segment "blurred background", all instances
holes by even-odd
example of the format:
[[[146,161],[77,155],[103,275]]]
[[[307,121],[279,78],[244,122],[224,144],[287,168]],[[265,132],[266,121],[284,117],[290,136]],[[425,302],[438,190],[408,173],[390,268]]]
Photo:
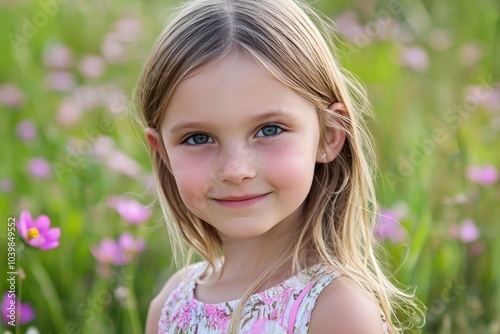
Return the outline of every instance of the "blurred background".
[[[86,0],[0,0],[0,128],[2,139],[0,150],[1,270],[9,280],[0,280],[2,303],[2,333],[142,333],[150,300],[174,271],[168,237],[155,197],[150,163],[133,99],[134,86],[154,40],[166,22],[174,1]],[[366,85],[376,118],[367,121],[376,143],[380,159],[376,183],[382,210],[375,235],[387,251],[383,261],[394,279],[416,289],[417,296],[427,306],[427,321],[422,333],[500,333],[500,181],[500,4],[497,0],[459,1],[381,0],[317,1],[311,4],[335,21],[342,64],[354,73]],[[8,307],[13,300],[18,303],[17,326],[11,328]],[[40,234],[46,241],[40,245],[32,240]]]

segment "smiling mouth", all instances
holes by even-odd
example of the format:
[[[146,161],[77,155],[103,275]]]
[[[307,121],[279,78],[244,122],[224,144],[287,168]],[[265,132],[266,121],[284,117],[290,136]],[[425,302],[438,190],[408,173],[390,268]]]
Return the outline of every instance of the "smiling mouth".
[[[256,195],[240,196],[241,197],[233,196],[216,199],[214,199],[219,205],[230,208],[238,208],[251,206],[259,202],[266,197],[269,193],[264,194],[260,195]]]

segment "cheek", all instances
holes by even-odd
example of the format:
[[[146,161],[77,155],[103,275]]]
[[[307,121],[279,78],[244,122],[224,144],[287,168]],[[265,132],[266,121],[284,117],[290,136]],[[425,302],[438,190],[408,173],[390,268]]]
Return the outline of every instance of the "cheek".
[[[209,170],[207,163],[197,160],[175,156],[171,158],[171,165],[173,174],[181,197],[186,206],[195,214],[205,206],[205,196],[208,190],[208,176],[206,171]]]
[[[267,161],[267,173],[269,177],[275,185],[277,187],[284,190],[293,190],[299,196],[305,196],[309,192],[314,172],[316,152],[313,145],[306,143],[295,142],[288,145],[283,145],[279,148],[269,153]]]

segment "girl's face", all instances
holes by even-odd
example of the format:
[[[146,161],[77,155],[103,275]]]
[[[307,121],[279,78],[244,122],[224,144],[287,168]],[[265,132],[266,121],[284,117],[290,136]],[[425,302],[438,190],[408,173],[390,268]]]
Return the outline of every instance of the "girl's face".
[[[183,80],[171,100],[161,129],[170,170],[174,177],[182,200],[193,213],[217,229],[223,238],[250,238],[264,235],[276,226],[282,226],[286,232],[291,224],[298,223],[302,205],[310,189],[316,162],[322,160],[319,147],[320,132],[318,118],[313,106],[304,99],[280,83],[251,58],[239,55],[229,55],[217,62],[204,67]]]

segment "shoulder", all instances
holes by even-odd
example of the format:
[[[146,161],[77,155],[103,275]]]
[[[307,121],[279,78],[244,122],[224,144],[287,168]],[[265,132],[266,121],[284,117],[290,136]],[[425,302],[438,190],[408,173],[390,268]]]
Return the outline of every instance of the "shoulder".
[[[166,301],[169,296],[179,285],[182,281],[186,279],[193,268],[196,264],[190,265],[183,268],[178,271],[170,277],[156,297],[152,301],[149,308],[147,317],[146,328],[146,334],[158,334],[158,324],[161,316],[161,312]]]
[[[383,324],[381,317],[380,308],[376,298],[350,279],[339,277],[331,283],[321,292],[311,315],[310,327],[308,333],[315,334],[368,334],[383,333]]]

